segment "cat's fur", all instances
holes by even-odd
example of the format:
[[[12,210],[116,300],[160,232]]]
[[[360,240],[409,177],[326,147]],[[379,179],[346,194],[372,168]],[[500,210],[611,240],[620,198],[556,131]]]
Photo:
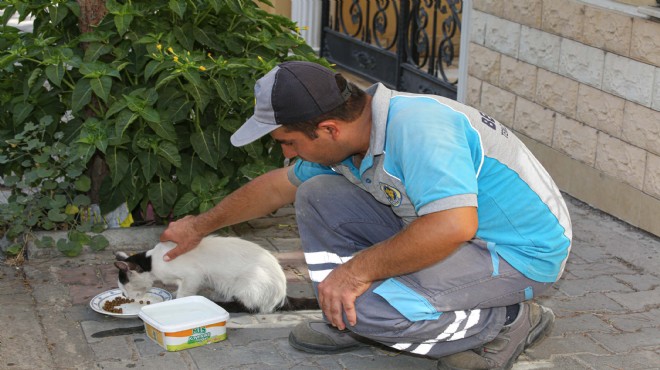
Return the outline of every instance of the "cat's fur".
[[[115,265],[119,270],[118,286],[127,298],[140,299],[153,285],[156,280],[166,284],[176,284],[178,288],[176,294],[177,298],[196,294],[203,288],[210,288],[215,294],[214,298],[223,302],[237,301],[251,312],[268,313],[278,309],[296,308],[290,305],[286,296],[286,277],[277,259],[270,253],[255,243],[233,237],[208,236],[197,247],[168,262],[163,261],[163,255],[176,246],[170,242],[159,243],[153,249],[130,256],[123,252],[117,252]]]

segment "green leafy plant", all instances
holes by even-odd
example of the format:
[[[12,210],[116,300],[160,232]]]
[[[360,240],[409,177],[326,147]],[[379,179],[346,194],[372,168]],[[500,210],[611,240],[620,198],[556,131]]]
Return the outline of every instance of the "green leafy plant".
[[[69,235],[69,242],[81,244],[93,242],[84,237],[94,223],[80,212],[98,202],[103,215],[126,203],[130,211],[153,209],[158,217],[165,219],[206,211],[227,194],[259,174],[282,164],[281,149],[267,137],[240,149],[230,146],[229,137],[252,113],[254,102],[253,87],[256,80],[280,62],[286,60],[310,60],[326,65],[300,37],[295,23],[287,18],[268,13],[250,0],[79,0],[0,0],[0,9],[5,12],[0,18],[0,174],[12,193],[9,205],[1,205],[0,213],[10,239],[35,228],[71,228],[82,233]],[[34,17],[33,33],[24,33],[6,25],[15,13],[21,20]],[[73,256],[79,248],[58,243],[60,249]],[[26,198],[30,189],[38,189],[39,196]]]

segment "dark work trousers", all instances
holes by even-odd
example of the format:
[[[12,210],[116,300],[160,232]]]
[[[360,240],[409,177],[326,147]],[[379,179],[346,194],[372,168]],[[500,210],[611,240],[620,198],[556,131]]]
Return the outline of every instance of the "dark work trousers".
[[[502,329],[505,319],[505,306],[532,299],[552,284],[536,282],[525,277],[488,248],[489,242],[475,239],[461,246],[450,256],[436,264],[416,272],[372,283],[369,289],[356,299],[357,324],[348,328],[354,333],[399,350],[436,358],[478,347],[492,340]],[[317,286],[335,267],[351,259],[354,254],[394,235],[406,227],[389,206],[378,202],[367,192],[352,184],[342,176],[320,175],[306,181],[298,188],[295,202],[296,214],[303,249],[314,289],[318,296]]]

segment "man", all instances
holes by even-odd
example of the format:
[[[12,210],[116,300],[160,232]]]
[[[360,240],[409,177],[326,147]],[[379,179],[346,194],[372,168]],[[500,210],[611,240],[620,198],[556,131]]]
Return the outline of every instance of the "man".
[[[539,295],[560,277],[570,249],[572,233],[569,216],[560,192],[544,169],[513,133],[489,116],[457,102],[437,96],[400,93],[376,83],[365,92],[324,67],[308,62],[285,62],[266,74],[255,86],[256,104],[254,114],[231,138],[233,144],[240,147],[269,134],[281,145],[286,158],[299,157],[295,165],[266,173],[233,193],[208,212],[172,223],[160,238],[179,244],[165,258],[174,258],[195,246],[203,236],[219,228],[268,214],[294,200],[301,241],[318,300],[326,321],[300,323],[288,338],[294,348],[314,353],[335,353],[365,346],[368,339],[397,349],[438,359],[438,369],[509,369],[523,350],[536,343],[550,331],[554,318],[552,311],[528,300]]]

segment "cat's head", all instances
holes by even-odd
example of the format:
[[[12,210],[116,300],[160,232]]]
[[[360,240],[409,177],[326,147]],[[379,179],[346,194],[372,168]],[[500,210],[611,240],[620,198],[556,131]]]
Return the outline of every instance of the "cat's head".
[[[138,253],[130,256],[123,252],[115,252],[116,260],[114,264],[118,269],[118,286],[126,298],[133,299],[140,299],[146,294],[153,285],[154,281],[151,271],[152,265],[152,258],[145,252]]]

